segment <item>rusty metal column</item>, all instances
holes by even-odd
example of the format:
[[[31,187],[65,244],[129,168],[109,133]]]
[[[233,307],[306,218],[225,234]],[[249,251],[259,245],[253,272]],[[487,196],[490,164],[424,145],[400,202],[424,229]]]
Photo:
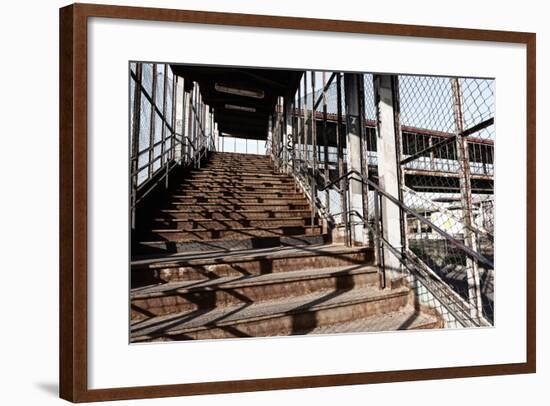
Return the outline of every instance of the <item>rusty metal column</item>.
[[[328,141],[327,118],[327,106],[326,87],[327,83],[326,78],[326,73],[325,71],[322,72],[323,88],[323,97],[322,101],[323,105],[323,127],[322,131],[323,141],[323,155],[325,186],[330,182],[329,160],[328,147]],[[330,203],[330,190],[326,188],[326,207],[329,214],[331,212]]]
[[[365,97],[365,92],[364,75],[360,74],[358,77],[359,112],[359,123],[361,147],[361,174],[364,180],[369,178],[368,155],[368,134],[365,125],[366,104]],[[363,207],[362,215],[364,220],[368,222],[369,218],[368,207],[369,203],[368,186],[366,183],[362,183]],[[363,243],[372,247],[368,227],[364,227],[363,232]]]
[[[374,88],[378,120],[377,149],[378,170],[379,178],[379,186],[383,191],[400,200],[400,182],[398,162],[400,157],[398,138],[395,122],[396,117],[395,112],[398,108],[398,101],[396,97],[396,89],[398,85],[398,78],[394,75],[374,75]],[[385,240],[398,251],[402,251],[402,228],[400,208],[388,199],[382,198],[380,206],[381,210],[382,234]],[[386,287],[392,287],[391,281],[395,280],[400,276],[401,266],[400,260],[386,248],[383,252],[383,259]]]
[[[465,245],[477,252],[477,241],[476,236],[472,229],[473,223],[472,204],[471,178],[468,146],[466,137],[461,135],[464,130],[464,126],[462,106],[462,98],[459,79],[453,78],[451,81],[454,105],[454,114],[457,134],[456,139],[457,159],[459,166],[459,179],[461,199],[461,203],[463,214],[463,228]],[[482,306],[479,271],[477,262],[468,257],[466,261],[469,303],[471,307],[471,316],[477,318],[482,316]]]
[[[303,111],[303,141],[304,139],[303,148],[303,160],[305,176],[307,176],[308,166],[309,161],[308,140],[309,136],[308,135],[308,126],[307,122],[308,118],[308,112],[307,99],[308,101],[307,92],[307,71],[304,74],[304,93],[303,98],[304,96]]]
[[[347,155],[348,171],[354,170],[362,174],[362,158],[360,118],[359,81],[359,74],[344,73],[344,80],[345,97],[346,113],[347,143]],[[364,245],[364,229],[363,220],[357,214],[362,215],[363,211],[363,184],[360,180],[352,178],[349,182],[349,197],[351,232],[351,238],[352,244]]]
[[[311,176],[310,180],[311,184],[311,199],[312,203],[311,220],[310,226],[313,230],[316,213],[317,189],[316,182],[318,159],[317,134],[317,127],[315,107],[316,98],[315,83],[315,71],[311,71],[312,100],[311,124],[312,128],[311,133],[313,158]]]

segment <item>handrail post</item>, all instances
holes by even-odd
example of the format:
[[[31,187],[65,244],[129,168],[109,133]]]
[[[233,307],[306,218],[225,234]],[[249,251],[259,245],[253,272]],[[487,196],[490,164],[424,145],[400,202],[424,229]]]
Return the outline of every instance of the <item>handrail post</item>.
[[[374,243],[375,263],[378,267],[379,273],[380,287],[385,289],[386,285],[385,272],[384,259],[383,248],[383,244],[381,240],[382,233],[380,221],[380,195],[377,189],[374,189],[373,197],[374,215],[374,224],[373,226],[375,234],[374,239]]]

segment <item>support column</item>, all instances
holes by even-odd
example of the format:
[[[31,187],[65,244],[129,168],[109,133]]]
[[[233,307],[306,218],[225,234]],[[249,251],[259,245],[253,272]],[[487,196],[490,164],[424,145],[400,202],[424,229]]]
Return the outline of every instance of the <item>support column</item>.
[[[196,148],[195,132],[194,117],[193,109],[194,99],[194,86],[191,84],[188,91],[186,92],[187,108],[187,138],[188,146],[187,148],[190,160],[190,162],[194,162],[196,152],[195,148]]]
[[[359,84],[360,79],[359,74],[352,74],[344,73],[345,103],[346,107],[347,153],[347,171],[355,170],[359,173],[363,172],[361,167],[362,157],[360,119]],[[352,244],[361,245],[365,243],[364,236],[364,228],[362,219],[357,214],[363,215],[363,183],[352,178],[349,182],[349,191],[348,189],[351,229],[350,227]]]
[[[292,156],[293,140],[292,112],[291,102],[289,97],[285,97],[284,102],[284,118],[285,128],[283,144],[284,151],[283,155],[286,163],[286,172],[289,173],[291,172],[290,167],[294,164],[291,162]]]
[[[349,216],[347,212],[348,208],[347,183],[347,179],[342,177],[344,173],[344,153],[345,135],[343,129],[342,106],[342,91],[341,87],[342,83],[342,73],[337,73],[336,81],[337,87],[337,122],[336,129],[337,151],[337,177],[341,179],[339,187],[341,191],[340,195],[341,215],[342,221],[344,225],[344,240],[346,245],[349,246],[352,244],[349,227]]]
[[[451,82],[453,94],[454,106],[454,112],[457,136],[456,139],[457,159],[459,166],[459,180],[461,196],[461,203],[463,215],[463,228],[465,245],[477,252],[477,241],[476,234],[472,232],[473,224],[471,183],[469,153],[466,137],[461,135],[464,130],[462,107],[462,98],[459,80],[455,77]],[[471,317],[482,317],[482,306],[479,271],[477,262],[468,257],[466,260],[466,267],[468,287],[468,293],[471,310]]]
[[[183,135],[185,131],[185,91],[183,88],[183,78],[176,76],[176,108],[175,112],[176,120],[176,124],[174,138],[174,158],[179,165],[181,165],[182,158],[185,153],[183,149],[183,141],[184,143]]]
[[[325,187],[330,181],[329,158],[328,153],[328,140],[327,117],[327,105],[326,86],[327,82],[326,77],[326,73],[325,71],[322,72],[323,90],[323,97],[322,101],[323,111],[322,110],[323,118],[322,136],[323,146],[323,167],[324,171]],[[331,213],[330,200],[330,190],[326,188],[325,195],[325,205],[327,209],[328,213]]]
[[[383,191],[400,200],[400,178],[398,164],[400,160],[400,153],[395,121],[396,117],[395,113],[398,109],[397,91],[398,87],[398,77],[394,75],[374,75],[374,87],[376,104],[378,115],[377,153],[379,182],[379,186]],[[399,207],[387,199],[382,197],[380,202],[382,227],[382,235],[388,243],[399,251],[402,250],[402,231],[401,215]],[[391,287],[391,282],[399,277],[401,266],[400,260],[386,248],[383,248],[383,260],[386,282],[386,287]]]

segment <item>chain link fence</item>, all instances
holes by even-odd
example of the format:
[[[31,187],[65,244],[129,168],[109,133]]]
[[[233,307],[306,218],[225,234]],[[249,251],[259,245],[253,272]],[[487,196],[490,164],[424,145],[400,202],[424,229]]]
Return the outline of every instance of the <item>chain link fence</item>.
[[[432,270],[475,310],[481,309],[486,320],[493,321],[493,289],[494,269],[488,269],[487,262],[492,262],[494,254],[494,144],[496,136],[494,122],[494,80],[488,79],[398,75],[398,114],[396,118],[400,132],[397,142],[402,190],[400,198],[408,207],[427,220],[433,227],[411,215],[404,215],[405,248],[412,252]],[[347,142],[346,136],[348,121],[343,73],[306,71],[292,101],[290,153],[310,191],[317,185],[330,183],[348,171]],[[378,141],[377,136],[378,114],[372,73],[362,74],[361,125],[362,170],[372,182],[378,183]],[[320,206],[331,216],[335,224],[342,224],[349,208],[338,184],[326,189],[318,187],[314,193]],[[489,260],[480,263],[450,243],[444,235],[454,238]],[[365,218],[372,223],[374,217],[373,188],[364,187]]]
[[[403,198],[405,204],[429,220],[432,224],[492,261],[494,256],[494,144],[495,140],[494,117],[494,80],[401,75],[399,79],[400,115],[402,151],[401,170],[402,174]],[[412,216],[406,216],[406,234],[408,247],[458,293],[473,306],[480,305],[484,317],[492,322],[494,317],[493,285],[494,270],[470,258],[461,251],[452,246],[433,229]]]

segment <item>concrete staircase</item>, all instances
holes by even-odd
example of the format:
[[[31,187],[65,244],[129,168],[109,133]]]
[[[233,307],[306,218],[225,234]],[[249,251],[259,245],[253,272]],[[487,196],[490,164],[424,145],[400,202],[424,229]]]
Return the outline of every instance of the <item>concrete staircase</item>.
[[[416,305],[410,290],[404,283],[397,283],[390,289],[379,289],[379,273],[373,265],[373,254],[370,248],[331,244],[318,218],[312,220],[309,202],[296,187],[291,176],[275,174],[268,157],[256,155],[213,153],[205,167],[194,171],[173,187],[162,204],[155,208],[136,234],[132,256],[131,299],[131,341],[204,339],[390,330],[418,328],[437,328],[442,325],[439,315]]]

